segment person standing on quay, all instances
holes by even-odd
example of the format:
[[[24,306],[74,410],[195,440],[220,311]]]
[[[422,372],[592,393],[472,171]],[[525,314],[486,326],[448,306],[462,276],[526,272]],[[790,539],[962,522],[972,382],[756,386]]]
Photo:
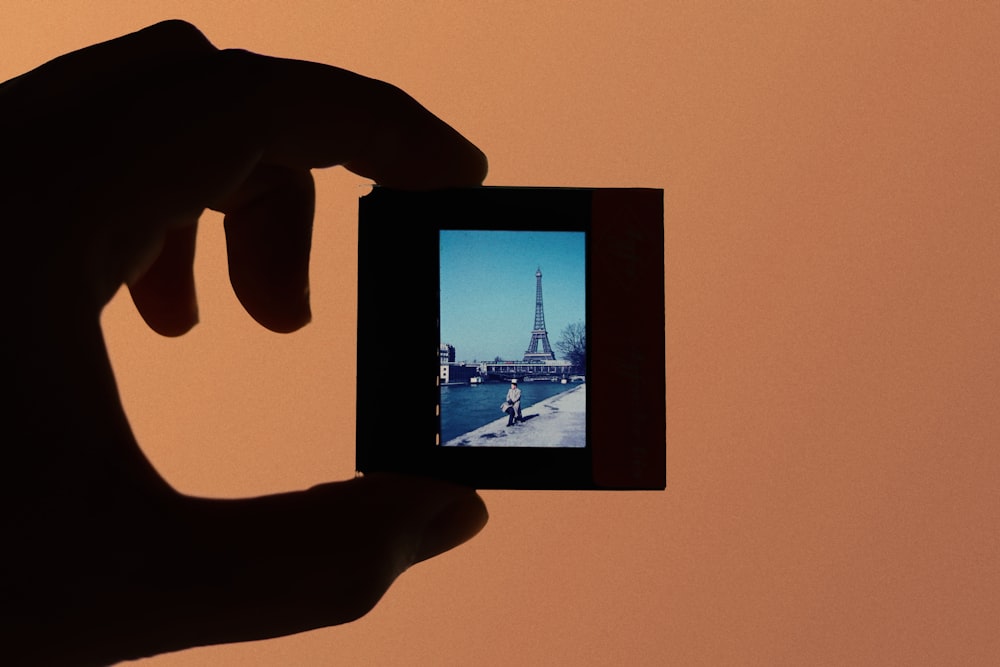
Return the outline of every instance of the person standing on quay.
[[[507,407],[505,411],[509,417],[507,425],[508,427],[512,425],[517,421],[523,423],[523,419],[520,406],[521,390],[518,388],[516,379],[512,379],[510,388],[507,394],[505,404]]]

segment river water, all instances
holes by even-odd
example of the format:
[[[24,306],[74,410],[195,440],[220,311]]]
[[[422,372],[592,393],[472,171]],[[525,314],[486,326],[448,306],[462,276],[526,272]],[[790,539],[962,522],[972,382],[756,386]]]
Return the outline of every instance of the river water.
[[[441,407],[441,443],[446,442],[458,436],[505,416],[499,408],[504,401],[511,385],[499,382],[476,385],[458,385],[444,386],[440,387]],[[522,393],[521,401],[522,413],[531,405],[547,398],[579,386],[579,383],[562,384],[557,382],[519,382]]]

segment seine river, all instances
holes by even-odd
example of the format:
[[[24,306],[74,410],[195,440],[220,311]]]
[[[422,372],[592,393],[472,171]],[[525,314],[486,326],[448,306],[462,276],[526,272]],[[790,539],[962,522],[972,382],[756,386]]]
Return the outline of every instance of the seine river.
[[[478,385],[458,385],[444,386],[440,387],[441,405],[441,443],[446,442],[458,436],[482,426],[504,416],[499,407],[505,399],[510,386],[506,383],[487,383]],[[571,383],[545,382],[519,382],[522,393],[521,401],[522,413],[531,405],[562,392],[578,387],[581,383]]]

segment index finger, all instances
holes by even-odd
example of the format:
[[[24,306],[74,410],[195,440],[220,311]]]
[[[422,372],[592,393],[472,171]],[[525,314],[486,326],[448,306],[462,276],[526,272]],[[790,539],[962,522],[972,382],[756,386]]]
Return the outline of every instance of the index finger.
[[[54,109],[112,106],[109,101],[125,93],[137,96],[152,87],[166,87],[168,94],[190,102],[197,93],[218,94],[245,103],[230,107],[240,115],[235,126],[260,128],[262,122],[269,125],[275,143],[272,154],[277,162],[308,168],[341,164],[382,184],[403,187],[430,187],[481,184],[486,172],[485,156],[469,142],[397,87],[334,67],[308,62],[271,58],[237,50],[218,51],[195,26],[180,20],[170,20],[57,58],[28,73],[0,85],[4,117],[10,120],[50,113]],[[332,131],[343,130],[329,143],[321,140]],[[401,157],[423,155],[418,166]],[[199,111],[211,113],[213,105],[198,105]],[[172,86],[180,75],[189,85]]]
[[[248,199],[239,188],[257,165],[266,164],[301,170],[341,165],[380,184],[409,190],[479,185],[485,177],[488,163],[482,151],[396,86],[328,65],[270,57],[239,50],[221,50],[193,59],[188,58],[123,82],[119,90],[102,90],[100,123],[109,126],[91,152],[117,178],[113,196],[98,198],[103,209],[132,205],[150,214],[190,215],[192,210],[209,206],[225,212],[229,203]]]
[[[226,51],[221,54],[234,76],[251,76],[253,116],[268,127],[263,160],[286,166],[308,168],[341,165],[382,185],[415,189],[479,185],[485,177],[488,165],[485,156],[478,148],[400,89],[390,84],[327,65],[317,63],[273,58],[241,51]]]

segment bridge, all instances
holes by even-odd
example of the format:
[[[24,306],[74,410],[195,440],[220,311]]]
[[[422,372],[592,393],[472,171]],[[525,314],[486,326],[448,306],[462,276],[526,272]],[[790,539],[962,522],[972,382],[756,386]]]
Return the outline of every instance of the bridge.
[[[512,379],[525,380],[535,380],[567,378],[571,375],[580,373],[583,369],[576,368],[571,362],[563,360],[550,360],[545,362],[523,361],[511,361],[485,362],[480,364],[480,374],[488,380],[501,380],[508,381]]]

